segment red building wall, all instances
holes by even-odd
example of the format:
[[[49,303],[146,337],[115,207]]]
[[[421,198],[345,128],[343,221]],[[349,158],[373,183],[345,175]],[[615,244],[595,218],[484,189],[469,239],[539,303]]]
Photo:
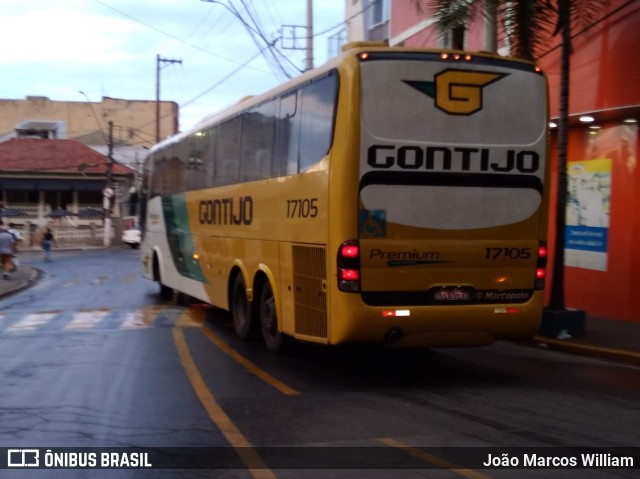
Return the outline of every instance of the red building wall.
[[[610,6],[600,14],[604,19],[589,29],[580,33],[577,27],[572,30],[579,35],[574,39],[574,52],[571,58],[570,109],[572,113],[588,112],[640,104],[640,2],[625,0],[611,0]],[[549,79],[551,95],[551,116],[558,116],[560,64],[559,38],[552,38],[547,49],[540,52],[541,56],[539,60]]]
[[[617,135],[621,122],[615,121],[601,124],[602,129],[597,131],[596,135],[609,135],[613,138],[601,140],[603,154],[596,156],[611,159],[611,189],[606,271],[597,271],[589,269],[565,266],[565,297],[567,306],[587,311],[590,315],[620,320],[640,322],[640,226],[640,167],[638,155],[640,144],[636,125],[623,127],[633,132],[636,143],[629,148]],[[589,136],[594,132],[587,126],[575,126],[570,132],[568,155],[569,166],[573,162],[596,159],[588,150]],[[555,134],[552,134],[551,149],[551,160],[552,174],[551,197],[556,197],[557,187],[557,162]],[[555,236],[555,205],[551,205],[549,243],[551,247],[550,257],[553,258],[553,247]],[[635,151],[635,155],[631,156],[628,152]],[[548,269],[552,270],[551,263]]]
[[[574,27],[574,52],[571,58],[570,106],[571,123],[568,153],[568,162],[578,162],[600,158],[611,159],[610,189],[606,267],[604,271],[569,266],[565,267],[565,294],[567,306],[586,310],[591,315],[613,319],[640,322],[640,143],[638,137],[638,123],[624,123],[624,119],[640,120],[640,2],[629,0],[611,0],[608,7],[599,15],[600,20],[587,31]],[[560,50],[557,37],[550,37],[540,53],[539,63],[549,78],[551,117],[558,117],[560,64]],[[392,7],[390,38],[396,37],[421,20],[413,0],[394,0]],[[437,47],[437,37],[433,27],[403,40],[405,46]],[[478,19],[467,38],[466,49],[471,50],[482,50],[481,19]],[[556,197],[557,162],[555,132],[551,133],[552,198]],[[552,200],[549,238],[551,247],[555,236],[555,205]],[[581,113],[592,113],[596,120],[592,125],[582,125],[576,120]],[[597,138],[598,152],[593,151],[594,138]],[[626,134],[620,135],[622,126]],[[588,126],[598,126],[598,131]]]
[[[640,322],[640,221],[640,179],[638,123],[623,123],[629,119],[640,120],[640,3],[626,0],[614,0],[602,15],[604,19],[588,30],[581,32],[574,40],[574,52],[571,58],[570,95],[569,111],[572,116],[567,159],[569,163],[599,158],[611,159],[611,186],[606,271],[597,271],[585,268],[565,267],[565,296],[567,306],[582,309],[595,316],[629,321]],[[548,52],[543,54],[539,62],[549,77],[551,116],[558,116],[559,91],[560,50],[555,39]],[[557,177],[556,132],[553,132],[551,145],[552,179]],[[575,118],[582,113],[590,113],[597,121],[582,126]],[[555,237],[555,205],[551,202],[550,241]],[[588,146],[596,137],[599,148],[598,153],[590,152]],[[554,181],[551,198],[555,197],[556,186]],[[626,135],[620,134],[622,128]]]

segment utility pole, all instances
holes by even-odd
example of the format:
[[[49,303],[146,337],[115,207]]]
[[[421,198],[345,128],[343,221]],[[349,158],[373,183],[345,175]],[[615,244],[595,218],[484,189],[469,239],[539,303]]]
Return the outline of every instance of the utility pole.
[[[281,29],[282,33],[282,48],[288,50],[305,50],[306,54],[305,65],[305,71],[313,69],[313,5],[312,0],[307,0],[306,22],[306,26],[296,25],[283,25]],[[301,41],[303,37],[305,40],[305,46],[301,46]],[[304,35],[297,33],[304,29]]]
[[[115,189],[113,185],[113,121],[109,121],[108,148],[108,159],[106,171],[106,182],[103,192],[104,225],[104,246],[109,247],[111,243],[111,228],[112,202],[115,202]]]
[[[177,63],[182,64],[182,60],[178,60],[172,59],[161,58],[159,54],[157,54],[156,69],[156,143],[160,142],[160,63]]]
[[[307,6],[306,21],[307,25],[306,46],[306,70],[308,71],[313,69],[313,0],[307,0]]]
[[[108,145],[108,154],[107,175],[106,179],[107,183],[107,186],[111,186],[113,179],[112,177],[113,173],[113,149],[114,145],[113,134],[113,128],[114,124],[113,121],[109,121],[108,124],[109,128]]]

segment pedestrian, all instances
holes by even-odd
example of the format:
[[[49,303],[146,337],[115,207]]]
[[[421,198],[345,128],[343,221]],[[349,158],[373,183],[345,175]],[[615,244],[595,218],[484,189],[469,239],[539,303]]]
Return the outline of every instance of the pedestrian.
[[[10,222],[8,231],[14,236],[15,241],[13,249],[14,249],[13,258],[13,272],[15,272],[20,264],[17,256],[18,246],[22,241],[22,235],[19,229],[17,229],[16,224]]]
[[[9,274],[13,269],[13,258],[15,241],[14,237],[4,225],[0,219],[0,259],[3,269],[3,277],[5,280],[9,279]]]
[[[44,253],[44,257],[45,261],[51,261],[51,251],[54,239],[54,236],[49,228],[47,228],[45,233],[43,237],[42,246]]]

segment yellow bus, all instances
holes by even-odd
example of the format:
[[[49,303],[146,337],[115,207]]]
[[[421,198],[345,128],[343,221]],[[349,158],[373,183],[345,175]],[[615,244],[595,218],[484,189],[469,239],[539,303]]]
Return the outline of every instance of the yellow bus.
[[[231,312],[236,333],[243,338],[260,331],[268,349],[277,353],[289,338],[330,345],[353,342],[386,344],[395,347],[440,347],[486,345],[501,339],[524,339],[536,333],[541,319],[545,276],[548,199],[548,98],[546,77],[533,64],[490,54],[426,50],[360,44],[347,46],[341,56],[265,94],[246,98],[224,112],[206,118],[192,129],[159,143],[150,150],[146,215],[141,251],[145,277],[160,283],[160,293],[166,297],[178,291]]]

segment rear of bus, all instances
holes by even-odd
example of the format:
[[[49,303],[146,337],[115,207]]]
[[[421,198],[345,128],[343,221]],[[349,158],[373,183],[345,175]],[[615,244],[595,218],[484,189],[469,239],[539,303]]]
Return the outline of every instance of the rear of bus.
[[[374,51],[358,55],[359,69],[360,113],[357,238],[348,238],[339,249],[336,268],[340,309],[354,321],[333,323],[334,340],[379,341],[400,346],[438,347],[484,345],[500,339],[521,339],[535,335],[541,319],[546,258],[546,238],[548,199],[547,133],[548,103],[546,78],[531,64],[488,55],[443,54],[439,52]]]

